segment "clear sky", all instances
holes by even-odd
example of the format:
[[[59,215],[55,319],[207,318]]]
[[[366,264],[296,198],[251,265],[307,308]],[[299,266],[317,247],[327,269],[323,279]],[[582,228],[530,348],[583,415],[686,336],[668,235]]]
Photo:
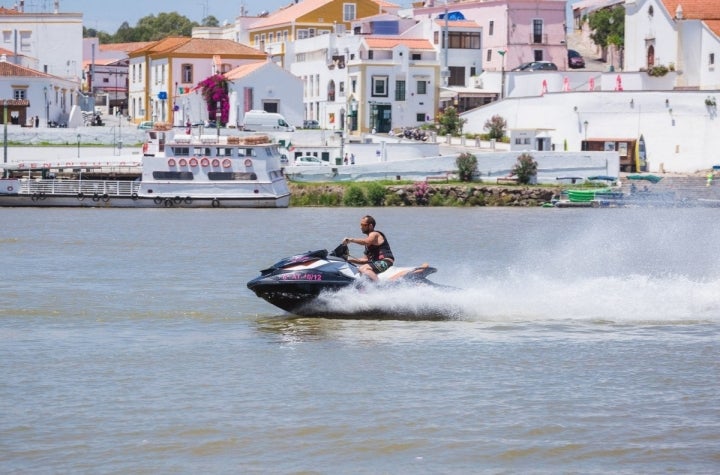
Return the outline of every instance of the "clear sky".
[[[165,12],[176,12],[194,21],[200,23],[205,16],[214,15],[222,24],[225,20],[232,21],[238,16],[243,4],[249,15],[256,15],[263,11],[273,12],[282,6],[291,4],[293,0],[60,0],[60,12],[82,12],[84,26],[113,34],[123,22],[127,21],[130,26],[134,27],[139,19],[152,14],[156,15]],[[52,11],[54,0],[25,0],[26,11]],[[16,0],[0,0],[0,6],[11,8],[15,5]],[[395,3],[405,7],[411,4],[411,0],[396,0]]]

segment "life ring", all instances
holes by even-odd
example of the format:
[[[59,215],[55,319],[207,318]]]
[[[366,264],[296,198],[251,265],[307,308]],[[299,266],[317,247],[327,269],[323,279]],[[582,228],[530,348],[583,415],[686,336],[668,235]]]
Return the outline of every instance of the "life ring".
[[[39,199],[39,194],[37,193],[33,193],[31,196],[31,200],[34,201],[38,201]]]
[[[193,200],[192,199],[190,196],[186,196],[188,197],[185,197],[184,202],[186,204],[191,204]]]
[[[79,201],[83,201],[84,199],[84,194],[83,192],[79,192],[77,195],[77,198]]]
[[[108,202],[110,199],[109,195],[106,193],[105,192],[102,196],[102,200],[105,202]]]
[[[176,165],[176,161],[174,160],[176,159],[170,158],[167,163],[168,163],[168,166],[173,167],[177,166]]]
[[[198,161],[196,157],[194,157],[189,160],[189,163],[192,168],[193,166],[193,168],[198,166]]]
[[[92,197],[92,200],[96,202],[100,200],[100,195],[98,193],[94,193]]]
[[[156,196],[153,201],[154,201],[154,203],[159,205],[160,204],[163,202],[163,198],[159,196]]]
[[[244,163],[245,167],[251,167],[252,165],[252,160],[248,158],[249,159],[245,159]]]
[[[8,192],[12,192],[14,190],[13,186],[9,185],[11,186],[7,186],[6,189]]]
[[[187,166],[188,161],[184,158],[183,158],[179,160],[179,164],[182,168],[183,167]]]
[[[213,159],[212,162],[212,166],[215,167],[219,167],[220,163],[219,159]]]
[[[231,160],[229,159],[224,159],[222,163],[223,167],[226,168],[230,168],[232,164]]]
[[[218,199],[214,198],[211,203],[211,206],[214,208],[218,208],[220,205],[220,201]]]
[[[201,160],[201,164],[204,168],[205,167],[209,166],[210,162],[210,161],[207,157],[203,157]]]
[[[138,198],[138,194],[135,192],[134,191],[131,195],[132,200],[137,200]]]
[[[164,205],[167,209],[167,207],[172,207],[173,205],[173,200],[169,198],[164,201]]]
[[[179,196],[175,196],[173,199],[174,204],[180,204],[182,202],[182,198]]]

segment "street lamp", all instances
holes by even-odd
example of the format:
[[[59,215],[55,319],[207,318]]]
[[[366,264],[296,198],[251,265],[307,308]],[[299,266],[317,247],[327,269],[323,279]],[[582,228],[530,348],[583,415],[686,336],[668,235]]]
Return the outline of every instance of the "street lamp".
[[[586,119],[583,123],[584,127],[585,139],[584,150],[588,150],[587,137],[588,126],[589,124],[587,120]]]
[[[43,89],[44,93],[45,110],[46,114],[46,127],[48,127],[49,117],[49,110],[48,93],[48,89],[45,85]]]
[[[221,113],[221,102],[217,100],[216,105],[216,119],[215,124],[217,131],[218,143],[219,141],[220,133]]]
[[[504,99],[504,82],[505,84],[504,77],[504,59],[506,52],[506,50],[498,50],[498,53],[501,57],[501,86],[500,99]]]
[[[81,134],[78,133],[77,136],[77,157],[79,160],[80,156],[80,144]]]

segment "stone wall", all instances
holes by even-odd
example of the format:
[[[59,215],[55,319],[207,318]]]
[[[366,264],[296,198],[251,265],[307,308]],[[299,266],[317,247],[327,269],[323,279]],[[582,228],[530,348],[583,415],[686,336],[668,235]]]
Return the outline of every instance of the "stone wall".
[[[478,183],[474,184],[428,184],[423,182],[412,184],[386,186],[385,206],[454,206],[458,205],[473,206],[518,206],[523,207],[540,206],[549,202],[560,194],[562,188],[556,187],[502,186]],[[337,197],[336,202],[342,203],[342,198],[349,186],[325,184],[310,187],[306,186],[299,186],[291,182],[290,187],[293,196],[301,196],[305,194],[332,194]]]

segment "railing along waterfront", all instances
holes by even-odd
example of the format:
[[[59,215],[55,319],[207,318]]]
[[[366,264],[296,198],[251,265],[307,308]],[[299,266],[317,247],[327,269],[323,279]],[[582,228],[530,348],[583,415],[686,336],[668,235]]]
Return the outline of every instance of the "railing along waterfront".
[[[19,193],[32,195],[36,194],[55,195],[78,195],[81,193],[85,196],[89,197],[106,195],[110,197],[115,196],[124,196],[129,197],[138,192],[140,187],[140,182],[126,180],[82,180],[48,179],[37,180],[31,179],[23,179],[20,183],[20,188]]]

